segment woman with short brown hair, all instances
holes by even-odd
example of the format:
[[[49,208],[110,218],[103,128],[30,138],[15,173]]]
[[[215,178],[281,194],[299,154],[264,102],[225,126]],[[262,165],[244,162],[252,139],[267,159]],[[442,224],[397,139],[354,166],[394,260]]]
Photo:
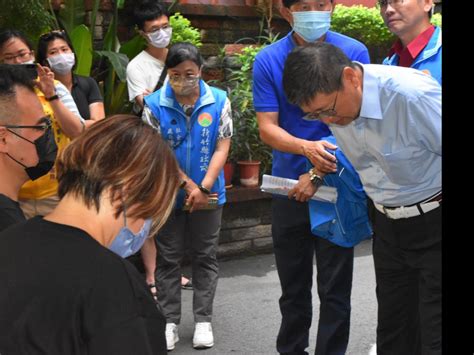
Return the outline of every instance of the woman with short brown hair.
[[[57,162],[60,202],[53,212],[43,218],[37,217],[8,229],[0,234],[0,284],[7,286],[0,297],[0,353],[31,353],[41,351],[53,354],[166,354],[165,319],[158,310],[141,274],[123,258],[137,251],[148,236],[159,230],[171,213],[179,183],[179,171],[173,153],[155,130],[134,116],[118,115],[98,122],[71,143],[61,154]]]

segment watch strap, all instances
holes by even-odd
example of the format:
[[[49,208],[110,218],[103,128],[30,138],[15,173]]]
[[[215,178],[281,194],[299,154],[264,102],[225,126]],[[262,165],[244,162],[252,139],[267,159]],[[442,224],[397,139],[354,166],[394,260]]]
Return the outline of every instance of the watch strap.
[[[55,95],[49,97],[45,97],[45,100],[49,102],[55,100],[59,99],[59,97],[56,93]]]

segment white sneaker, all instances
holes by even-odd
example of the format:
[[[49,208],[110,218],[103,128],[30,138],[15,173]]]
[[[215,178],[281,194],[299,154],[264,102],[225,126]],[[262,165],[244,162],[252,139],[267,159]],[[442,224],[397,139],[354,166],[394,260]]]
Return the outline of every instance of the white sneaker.
[[[194,334],[193,339],[193,347],[197,349],[208,348],[212,347],[214,344],[214,339],[213,334],[212,327],[210,322],[197,322],[195,326]]]
[[[174,349],[175,347],[175,342],[176,344],[179,340],[178,331],[178,326],[174,323],[167,323],[166,326],[165,337],[166,335],[167,350],[170,351]]]
[[[370,350],[368,355],[377,355],[376,344],[373,344]]]

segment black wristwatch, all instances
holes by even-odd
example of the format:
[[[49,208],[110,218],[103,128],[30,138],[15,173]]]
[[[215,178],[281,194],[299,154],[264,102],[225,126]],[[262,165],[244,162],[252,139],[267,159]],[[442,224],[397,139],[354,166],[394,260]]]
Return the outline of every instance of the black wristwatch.
[[[55,95],[49,97],[45,97],[45,100],[49,102],[59,99],[59,97],[56,93]]]
[[[211,191],[203,186],[202,185],[198,185],[199,190],[203,192],[204,194],[209,195],[210,195]]]
[[[323,178],[314,172],[314,168],[312,168],[308,171],[309,177],[310,175],[310,180],[314,186],[315,186],[318,188],[323,185]]]

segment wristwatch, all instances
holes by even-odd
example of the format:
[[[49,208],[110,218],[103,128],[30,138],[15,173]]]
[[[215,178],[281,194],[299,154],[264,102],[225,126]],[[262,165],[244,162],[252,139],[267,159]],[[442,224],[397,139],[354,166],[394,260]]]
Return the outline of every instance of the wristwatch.
[[[205,194],[208,195],[210,195],[211,191],[203,186],[204,185],[198,185],[199,190]]]
[[[314,186],[315,186],[318,188],[323,185],[323,178],[314,172],[314,168],[312,168],[308,171],[309,177],[310,175],[310,180]]]
[[[59,99],[59,97],[56,93],[55,95],[49,97],[45,97],[45,100],[49,102]]]

